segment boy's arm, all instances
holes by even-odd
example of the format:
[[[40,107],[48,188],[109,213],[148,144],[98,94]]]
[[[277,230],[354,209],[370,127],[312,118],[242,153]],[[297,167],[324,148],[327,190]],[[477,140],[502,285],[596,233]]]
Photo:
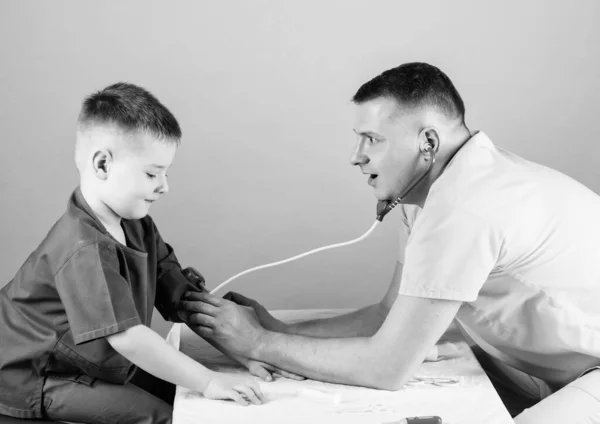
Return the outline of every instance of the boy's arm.
[[[193,284],[184,274],[171,246],[164,242],[153,222],[152,223],[157,245],[157,290],[155,298],[155,306],[165,320],[180,323],[186,323],[187,314],[179,307],[181,299],[186,292],[198,292],[203,291],[200,285],[201,276],[197,274],[192,276],[197,284]],[[271,372],[279,373],[289,378],[302,379],[301,377],[269,365],[241,356],[236,356],[222,352],[246,367],[254,375],[266,381],[272,381]]]
[[[262,403],[263,396],[259,386],[253,381],[245,377],[213,372],[174,348],[155,332],[143,325],[138,325],[107,337],[107,341],[114,349],[128,360],[151,374],[168,382],[202,393],[208,399],[231,399],[242,405]]]
[[[174,348],[159,335],[144,325],[138,325],[107,337],[107,341],[114,349],[128,360],[153,375],[164,380],[202,393],[215,373]]]
[[[171,246],[164,242],[159,233],[154,223],[152,223],[156,241],[157,255],[157,283],[155,301],[155,306],[165,320],[176,322],[184,322],[178,313],[179,302],[186,291],[196,292],[200,290],[189,281],[184,275],[179,262]]]

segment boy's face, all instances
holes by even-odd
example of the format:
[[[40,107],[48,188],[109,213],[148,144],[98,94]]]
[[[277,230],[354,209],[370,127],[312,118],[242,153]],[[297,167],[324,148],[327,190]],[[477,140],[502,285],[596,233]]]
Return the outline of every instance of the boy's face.
[[[177,149],[176,143],[169,140],[159,140],[150,135],[142,133],[129,135],[127,140],[123,140],[124,147],[115,153],[110,164],[105,186],[103,201],[113,212],[122,218],[129,219],[140,219],[147,215],[152,204],[163,194],[168,192],[167,171],[173,160]]]

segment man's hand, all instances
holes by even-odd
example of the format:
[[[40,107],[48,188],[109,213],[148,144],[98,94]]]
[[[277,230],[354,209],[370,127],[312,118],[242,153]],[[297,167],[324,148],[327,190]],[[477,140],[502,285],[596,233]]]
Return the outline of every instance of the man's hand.
[[[255,300],[242,295],[236,292],[228,292],[223,298],[231,301],[241,306],[244,306],[252,308],[256,314],[261,325],[266,329],[270,331],[281,332],[285,332],[286,325],[282,322],[271,315],[268,310]]]
[[[251,374],[260,378],[266,381],[272,381],[274,375],[299,381],[305,380],[305,377],[282,369],[266,363],[247,358],[233,357],[233,359],[239,362],[247,368]]]
[[[202,332],[202,326],[194,324],[190,322],[190,316],[198,312],[199,308],[191,305],[194,302],[201,302],[194,291],[191,296],[187,296],[185,301],[180,306],[181,310],[180,315],[191,330],[208,341],[211,345],[228,357],[246,367],[251,374],[265,381],[272,381],[274,376],[280,376],[291,379],[300,381],[306,378],[266,363],[251,359],[242,355],[235,354],[226,350],[223,345],[219,345],[214,339],[205,338]],[[253,301],[242,296],[241,299],[236,297],[235,299],[240,299],[240,302],[248,302]],[[261,309],[263,307],[256,302]]]
[[[180,303],[180,307],[189,314],[188,322],[190,326],[194,326],[193,330],[202,337],[212,341],[233,355],[252,358],[266,331],[260,324],[257,316],[252,308],[238,305],[233,302],[208,293],[188,292]]]

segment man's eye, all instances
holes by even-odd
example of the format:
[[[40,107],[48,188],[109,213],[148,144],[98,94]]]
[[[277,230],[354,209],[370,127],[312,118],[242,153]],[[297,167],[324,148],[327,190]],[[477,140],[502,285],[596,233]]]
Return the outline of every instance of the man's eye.
[[[147,177],[151,179],[153,179],[157,176],[155,175],[150,173],[146,173]]]
[[[373,144],[375,141],[373,137],[367,137],[367,139],[369,143],[369,144]]]

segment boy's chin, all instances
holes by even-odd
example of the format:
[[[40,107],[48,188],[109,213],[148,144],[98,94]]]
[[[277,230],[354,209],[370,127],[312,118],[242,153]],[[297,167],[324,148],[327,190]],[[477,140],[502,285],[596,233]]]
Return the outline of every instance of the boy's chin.
[[[149,212],[149,209],[147,209],[143,211],[134,211],[121,215],[122,220],[123,219],[132,220],[136,220],[141,219],[147,216]]]
[[[149,212],[150,211],[145,211],[144,213],[140,213],[135,215],[134,217],[128,219],[141,219],[147,216]]]

